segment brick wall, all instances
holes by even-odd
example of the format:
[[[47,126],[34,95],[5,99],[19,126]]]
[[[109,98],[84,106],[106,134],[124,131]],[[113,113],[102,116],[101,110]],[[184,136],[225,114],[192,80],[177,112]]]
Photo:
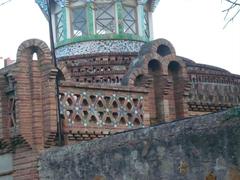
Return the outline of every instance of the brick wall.
[[[236,105],[240,105],[240,76],[232,74],[225,70],[218,68],[210,66],[199,64],[192,62],[187,62],[187,67],[190,83],[189,95],[188,106],[189,110],[201,113],[208,112],[215,112],[223,110]]]
[[[6,80],[6,71],[3,70],[3,68],[0,72],[0,88],[1,86],[0,97],[1,100],[0,105],[1,105],[0,110],[0,139],[5,139],[7,141],[11,138],[11,134],[9,130],[10,126],[9,115],[9,104],[8,99],[6,95],[6,91],[8,86],[8,82]]]
[[[37,161],[38,153],[27,146],[19,146],[13,154],[13,163],[14,169],[13,174],[13,178],[19,180],[32,180],[39,179],[38,175],[37,166]]]
[[[45,43],[36,39],[32,39],[24,42],[19,46],[16,63],[1,70],[0,82],[1,88],[0,94],[1,104],[0,140],[1,148],[0,154],[3,153],[13,153],[13,169],[12,176],[16,179],[22,179],[27,180],[38,179],[36,160],[40,151],[44,150],[44,146],[48,138],[52,133],[56,133],[56,125],[57,119],[56,110],[57,110],[55,82],[57,70],[54,67],[49,49]],[[33,60],[33,54],[37,53],[37,60]]]
[[[100,84],[106,84],[117,85],[121,84],[122,77],[126,72],[130,63],[136,56],[136,54],[98,54],[93,56],[79,56],[63,58],[59,59],[59,66],[63,72],[65,79],[69,81],[78,82],[84,84],[89,84],[93,83]]]

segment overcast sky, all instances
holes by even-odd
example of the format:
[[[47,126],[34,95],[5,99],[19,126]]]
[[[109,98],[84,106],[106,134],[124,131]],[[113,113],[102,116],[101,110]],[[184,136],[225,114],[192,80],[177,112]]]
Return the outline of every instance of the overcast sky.
[[[203,63],[217,66],[228,70],[233,73],[240,74],[240,16],[234,22],[229,24],[226,29],[222,29],[225,23],[223,19],[224,15],[221,11],[227,7],[226,4],[222,4],[220,0],[161,0],[153,16],[154,30],[154,35],[155,39],[160,38],[168,39],[174,46],[178,55],[189,58],[199,63]],[[8,57],[15,59],[18,46],[25,40],[31,38],[36,38],[44,40],[49,44],[48,25],[46,20],[34,0],[13,0],[9,3],[0,7],[0,57]],[[4,0],[0,0],[0,3],[6,1]]]

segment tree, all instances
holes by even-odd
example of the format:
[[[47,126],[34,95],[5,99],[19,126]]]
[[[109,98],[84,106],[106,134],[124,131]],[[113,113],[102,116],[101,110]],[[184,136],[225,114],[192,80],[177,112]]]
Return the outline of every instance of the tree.
[[[222,11],[225,13],[224,21],[225,19],[226,23],[224,27],[225,28],[228,24],[234,20],[239,13],[240,11],[240,0],[225,0],[225,1],[227,4],[228,8]]]
[[[10,2],[12,0],[7,0],[3,2],[0,2],[0,6],[2,6]]]

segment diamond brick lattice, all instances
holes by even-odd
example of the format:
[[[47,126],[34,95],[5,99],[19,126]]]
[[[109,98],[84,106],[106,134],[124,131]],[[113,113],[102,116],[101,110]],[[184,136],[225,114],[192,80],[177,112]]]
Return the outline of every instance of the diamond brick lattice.
[[[110,96],[105,95],[99,92],[89,93],[84,91],[79,93],[68,92],[64,92],[60,94],[60,109],[62,117],[64,120],[64,125],[70,128],[91,127],[122,127],[124,126],[130,128],[143,127],[143,96],[123,96],[119,94],[113,94]]]

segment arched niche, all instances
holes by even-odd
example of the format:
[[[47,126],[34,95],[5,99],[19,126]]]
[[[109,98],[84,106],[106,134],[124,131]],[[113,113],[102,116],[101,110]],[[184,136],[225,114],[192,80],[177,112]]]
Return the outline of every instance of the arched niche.
[[[153,59],[149,61],[148,64],[148,71],[150,74],[160,72],[160,64],[158,60],[154,59]]]
[[[162,44],[158,47],[157,52],[158,54],[163,57],[168,55],[172,54],[171,49],[167,46]]]
[[[57,73],[58,79],[58,80],[63,81],[65,81],[65,77],[63,73],[59,68],[58,70],[58,75]]]
[[[144,75],[140,74],[142,75],[138,75],[135,80],[134,82],[134,86],[139,87],[143,85]]]
[[[171,61],[168,66],[168,70],[172,73],[179,73],[181,69],[181,67],[179,63],[175,61]]]
[[[38,39],[31,39],[23,42],[19,47],[17,53],[17,62],[26,62],[26,60],[29,64],[31,60],[37,60],[41,65],[46,64],[52,64],[51,52],[46,43]]]
[[[182,83],[183,83],[181,79],[182,69],[181,65],[177,62],[175,61],[171,61],[168,66],[168,75],[171,82],[172,80],[172,83],[171,90],[169,95],[173,97],[168,100],[170,100],[169,105],[171,110],[172,108],[172,111],[170,112],[173,119],[178,119],[183,117],[183,111],[184,107],[183,102],[183,92],[182,92],[184,88]]]
[[[148,101],[149,99],[149,104],[151,111],[151,116],[150,118],[153,123],[159,123],[162,119],[162,106],[160,105],[162,100],[161,97],[161,66],[160,62],[156,59],[151,59],[148,63],[148,74],[151,76],[152,80],[152,88],[150,88],[149,96]]]

